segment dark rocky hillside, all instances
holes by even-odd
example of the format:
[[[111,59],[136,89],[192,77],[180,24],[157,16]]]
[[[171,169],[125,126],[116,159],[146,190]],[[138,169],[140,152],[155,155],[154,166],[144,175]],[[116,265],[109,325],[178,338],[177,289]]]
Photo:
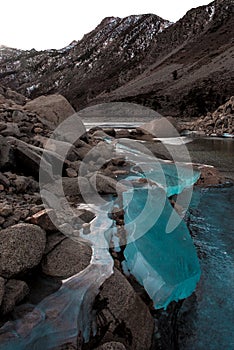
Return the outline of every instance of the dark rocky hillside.
[[[213,1],[210,5],[190,10],[182,19],[157,36],[156,40],[152,43],[150,53],[141,63],[143,73],[114,91],[99,98],[94,102],[105,101],[126,101],[139,103],[152,107],[163,114],[188,118],[198,116],[214,110],[221,104],[225,103],[232,95],[234,90],[234,72],[233,68],[234,56],[234,5],[232,0]]]
[[[63,93],[72,103],[75,108],[79,109],[84,106],[94,97],[103,92],[107,92],[120,86],[127,81],[136,76],[141,72],[139,64],[149,51],[154,37],[171,23],[155,15],[147,14],[149,15],[133,16],[127,17],[122,19],[113,17],[105,18],[96,29],[84,36],[82,40],[78,42],[74,41],[68,46],[60,50],[50,50],[38,52],[34,50],[26,51],[16,50],[2,47],[1,51],[0,72],[0,79],[1,83],[14,89],[31,98],[44,94],[59,92]]]
[[[104,19],[96,29],[84,36],[82,40],[78,42],[74,41],[68,46],[60,50],[49,50],[39,52],[35,50],[27,51],[5,48],[0,48],[0,83],[17,91],[32,99],[43,94],[62,93],[70,102],[77,111],[86,106],[101,102],[118,101],[136,102],[153,108],[162,114],[187,118],[200,116],[208,111],[213,111],[221,104],[226,102],[233,94],[234,82],[233,64],[234,54],[234,6],[232,0],[216,0],[209,5],[190,10],[181,20],[174,24],[155,15],[130,16],[123,19],[112,17]]]

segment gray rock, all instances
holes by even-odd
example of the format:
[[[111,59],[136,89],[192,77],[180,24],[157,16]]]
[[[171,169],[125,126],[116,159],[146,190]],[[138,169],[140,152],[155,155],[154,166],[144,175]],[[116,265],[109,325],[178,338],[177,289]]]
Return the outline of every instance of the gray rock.
[[[126,190],[125,186],[121,184],[117,184],[119,183],[114,179],[110,177],[108,177],[99,173],[95,173],[90,179],[90,184],[92,185],[93,189],[99,193],[108,194],[116,194],[117,192]]]
[[[80,168],[81,161],[77,160],[79,161],[75,161],[70,163],[70,167],[74,169],[77,173],[79,172],[79,168]]]
[[[75,216],[80,218],[83,221],[87,223],[88,223],[92,220],[94,219],[95,215],[94,213],[88,210],[84,209],[75,209],[74,212],[75,212]]]
[[[24,299],[27,295],[29,293],[29,289],[26,283],[23,281],[11,279],[6,283],[5,288],[5,293],[3,297],[2,304],[0,309],[2,314],[4,315],[10,312],[14,309],[14,306]]]
[[[58,125],[67,118],[75,113],[75,111],[70,104],[66,99],[66,98],[58,94],[54,94],[56,95],[41,96],[33,100],[26,103],[25,108],[27,110],[36,113],[44,120],[50,123],[54,126]]]
[[[13,209],[12,205],[11,205],[4,203],[0,203],[0,215],[4,217],[8,217],[9,216],[13,213]]]
[[[2,223],[2,228],[5,229],[16,224],[17,222],[17,221],[14,216],[10,216],[6,218],[5,219],[5,220],[3,224]]]
[[[158,138],[167,137],[176,137],[180,136],[176,128],[175,121],[173,118],[169,117],[167,118],[158,118],[151,121],[140,126],[139,129],[140,130],[147,134],[151,134],[153,136]]]
[[[19,193],[24,193],[28,187],[29,183],[29,181],[27,177],[23,176],[17,176],[17,177],[14,182],[15,188],[16,186],[16,191]]]
[[[63,178],[63,189],[66,196],[73,197],[86,193],[91,193],[92,191],[92,189],[89,182],[86,178],[82,177],[77,177],[79,178]]]
[[[0,217],[0,225],[3,225],[5,221],[5,218],[1,216]]]
[[[66,173],[69,178],[73,178],[78,176],[77,172],[72,168],[67,168],[66,171]]]
[[[59,278],[67,278],[78,273],[88,266],[90,262],[92,252],[90,247],[88,245],[73,241],[73,240],[67,238],[59,243],[49,254],[45,256],[42,262],[42,271],[47,275]]]
[[[9,167],[13,164],[13,152],[11,147],[6,138],[1,135],[0,136],[0,170],[3,170]]]
[[[15,157],[17,161],[17,167],[27,175],[31,175],[38,178],[40,169],[41,168],[44,175],[44,179],[46,179],[53,173],[59,172],[63,165],[63,159],[57,154],[51,151],[30,145],[20,140],[14,139],[16,138],[11,138],[11,142],[14,146],[14,151]],[[43,155],[43,162],[41,166],[41,163],[42,153]]]
[[[89,145],[84,143],[84,146],[80,147],[77,150],[76,148],[77,155],[79,158],[79,160],[83,160],[86,156],[87,158],[87,156],[92,149]]]
[[[58,245],[64,240],[68,238],[60,232],[56,232],[49,235],[48,235],[45,249],[44,254],[47,255]]]
[[[5,89],[4,94],[6,98],[11,100],[15,102],[16,104],[20,105],[24,105],[28,100],[27,98],[19,93],[14,91],[9,88],[3,89]]]
[[[0,275],[6,278],[10,278],[20,273],[25,273],[30,269],[36,266],[40,263],[45,248],[46,240],[46,234],[44,230],[37,226],[29,224],[18,224],[7,228],[1,231],[0,240]]]
[[[14,110],[12,114],[12,121],[15,123],[19,123],[25,121],[29,121],[29,117],[28,116],[25,112],[18,110]]]
[[[118,342],[108,342],[98,347],[96,350],[126,350],[126,348],[122,343]]]
[[[76,155],[76,150],[75,146],[68,142],[60,141],[50,138],[44,137],[40,135],[36,135],[34,138],[35,140],[40,142],[46,150],[56,153],[64,159],[67,159],[71,161],[77,160],[79,158],[77,154]]]
[[[10,182],[6,176],[4,174],[0,173],[0,185],[1,183],[4,187],[8,188],[10,186]]]
[[[109,327],[104,336],[103,342],[115,341],[123,343],[127,349],[138,350],[147,350],[151,348],[154,329],[154,321],[147,307],[133,289],[125,277],[115,268],[113,275],[103,284],[100,294],[100,300],[104,299],[108,302],[108,306],[102,310],[103,318],[101,319],[106,319],[106,324],[109,323]],[[103,326],[100,322],[99,327]]]
[[[3,129],[4,131],[7,127],[6,123],[2,122],[0,122],[0,133]]]
[[[1,276],[0,279],[0,306],[1,306],[3,298],[5,291],[5,281]]]
[[[1,131],[1,135],[6,137],[8,136],[12,136],[19,137],[21,134],[17,124],[15,123],[6,123],[6,127],[5,129]]]

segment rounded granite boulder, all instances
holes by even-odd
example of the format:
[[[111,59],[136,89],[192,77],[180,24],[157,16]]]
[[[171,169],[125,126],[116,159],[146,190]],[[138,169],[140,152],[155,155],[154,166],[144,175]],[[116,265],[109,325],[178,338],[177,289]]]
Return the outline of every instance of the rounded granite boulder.
[[[30,269],[36,266],[40,263],[45,248],[46,242],[46,235],[45,231],[38,226],[29,224],[18,224],[7,228],[1,231],[0,238],[0,276],[7,278],[10,278],[19,274],[25,273]]]

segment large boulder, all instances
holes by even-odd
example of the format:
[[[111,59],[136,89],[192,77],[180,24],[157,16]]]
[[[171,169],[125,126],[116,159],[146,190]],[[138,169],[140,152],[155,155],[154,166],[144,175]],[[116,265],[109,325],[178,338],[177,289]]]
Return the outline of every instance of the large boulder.
[[[138,129],[144,133],[152,135],[152,136],[158,138],[176,137],[180,136],[176,128],[175,121],[172,117],[162,117],[153,120],[140,126]]]
[[[91,258],[92,252],[91,248],[87,245],[83,243],[76,242],[70,239],[65,238],[52,249],[44,258],[42,262],[42,271],[47,275],[59,278],[67,278],[71,276],[76,274],[84,269],[89,265]],[[53,237],[48,237],[49,241],[53,239]],[[55,236],[56,240],[59,237]],[[50,241],[47,243],[51,245]]]
[[[63,167],[64,159],[57,154],[49,150],[45,150],[39,147],[33,146],[26,143],[20,140],[14,138],[10,138],[9,141],[13,147],[17,168],[21,170],[25,175],[31,175],[38,179],[39,177],[40,168],[44,179],[50,179],[52,174],[56,174],[56,170],[58,173],[58,175],[62,175],[60,173]],[[43,161],[41,164],[42,154],[43,156]]]
[[[37,135],[33,138],[38,141],[42,144],[44,149],[48,151],[54,152],[60,156],[64,159],[66,159],[70,161],[75,161],[81,158],[79,156],[77,153],[77,150],[74,145],[71,144],[67,142],[60,141],[50,138],[51,139],[38,135]]]
[[[98,305],[103,305],[103,308],[97,306],[98,314],[98,324],[99,330],[105,332],[102,341],[103,343],[113,341],[120,342],[124,344],[127,349],[138,350],[146,350],[151,348],[154,329],[154,321],[147,307],[139,297],[127,280],[116,268],[113,275],[103,284]],[[105,320],[104,325],[103,320]]]
[[[41,96],[35,99],[26,103],[25,108],[27,110],[33,112],[37,114],[44,120],[48,122],[48,125],[57,126],[67,118],[74,114],[76,112],[64,96],[57,94],[53,94],[55,95]]]
[[[27,224],[18,224],[7,228],[1,231],[0,238],[0,276],[7,278],[10,278],[19,274],[26,273],[30,269],[36,266],[40,263],[45,248],[46,242],[46,232],[39,227],[35,225]]]

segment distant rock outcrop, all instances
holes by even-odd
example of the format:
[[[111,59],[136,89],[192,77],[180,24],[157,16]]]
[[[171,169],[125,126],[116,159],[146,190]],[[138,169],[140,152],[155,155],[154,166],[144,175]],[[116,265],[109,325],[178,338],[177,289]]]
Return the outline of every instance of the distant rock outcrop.
[[[234,96],[232,96],[225,104],[220,106],[215,112],[211,113],[207,113],[207,115],[201,117],[195,121],[184,124],[185,125],[181,124],[181,127],[198,132],[198,133],[203,134],[210,136],[219,136],[234,137]]]

